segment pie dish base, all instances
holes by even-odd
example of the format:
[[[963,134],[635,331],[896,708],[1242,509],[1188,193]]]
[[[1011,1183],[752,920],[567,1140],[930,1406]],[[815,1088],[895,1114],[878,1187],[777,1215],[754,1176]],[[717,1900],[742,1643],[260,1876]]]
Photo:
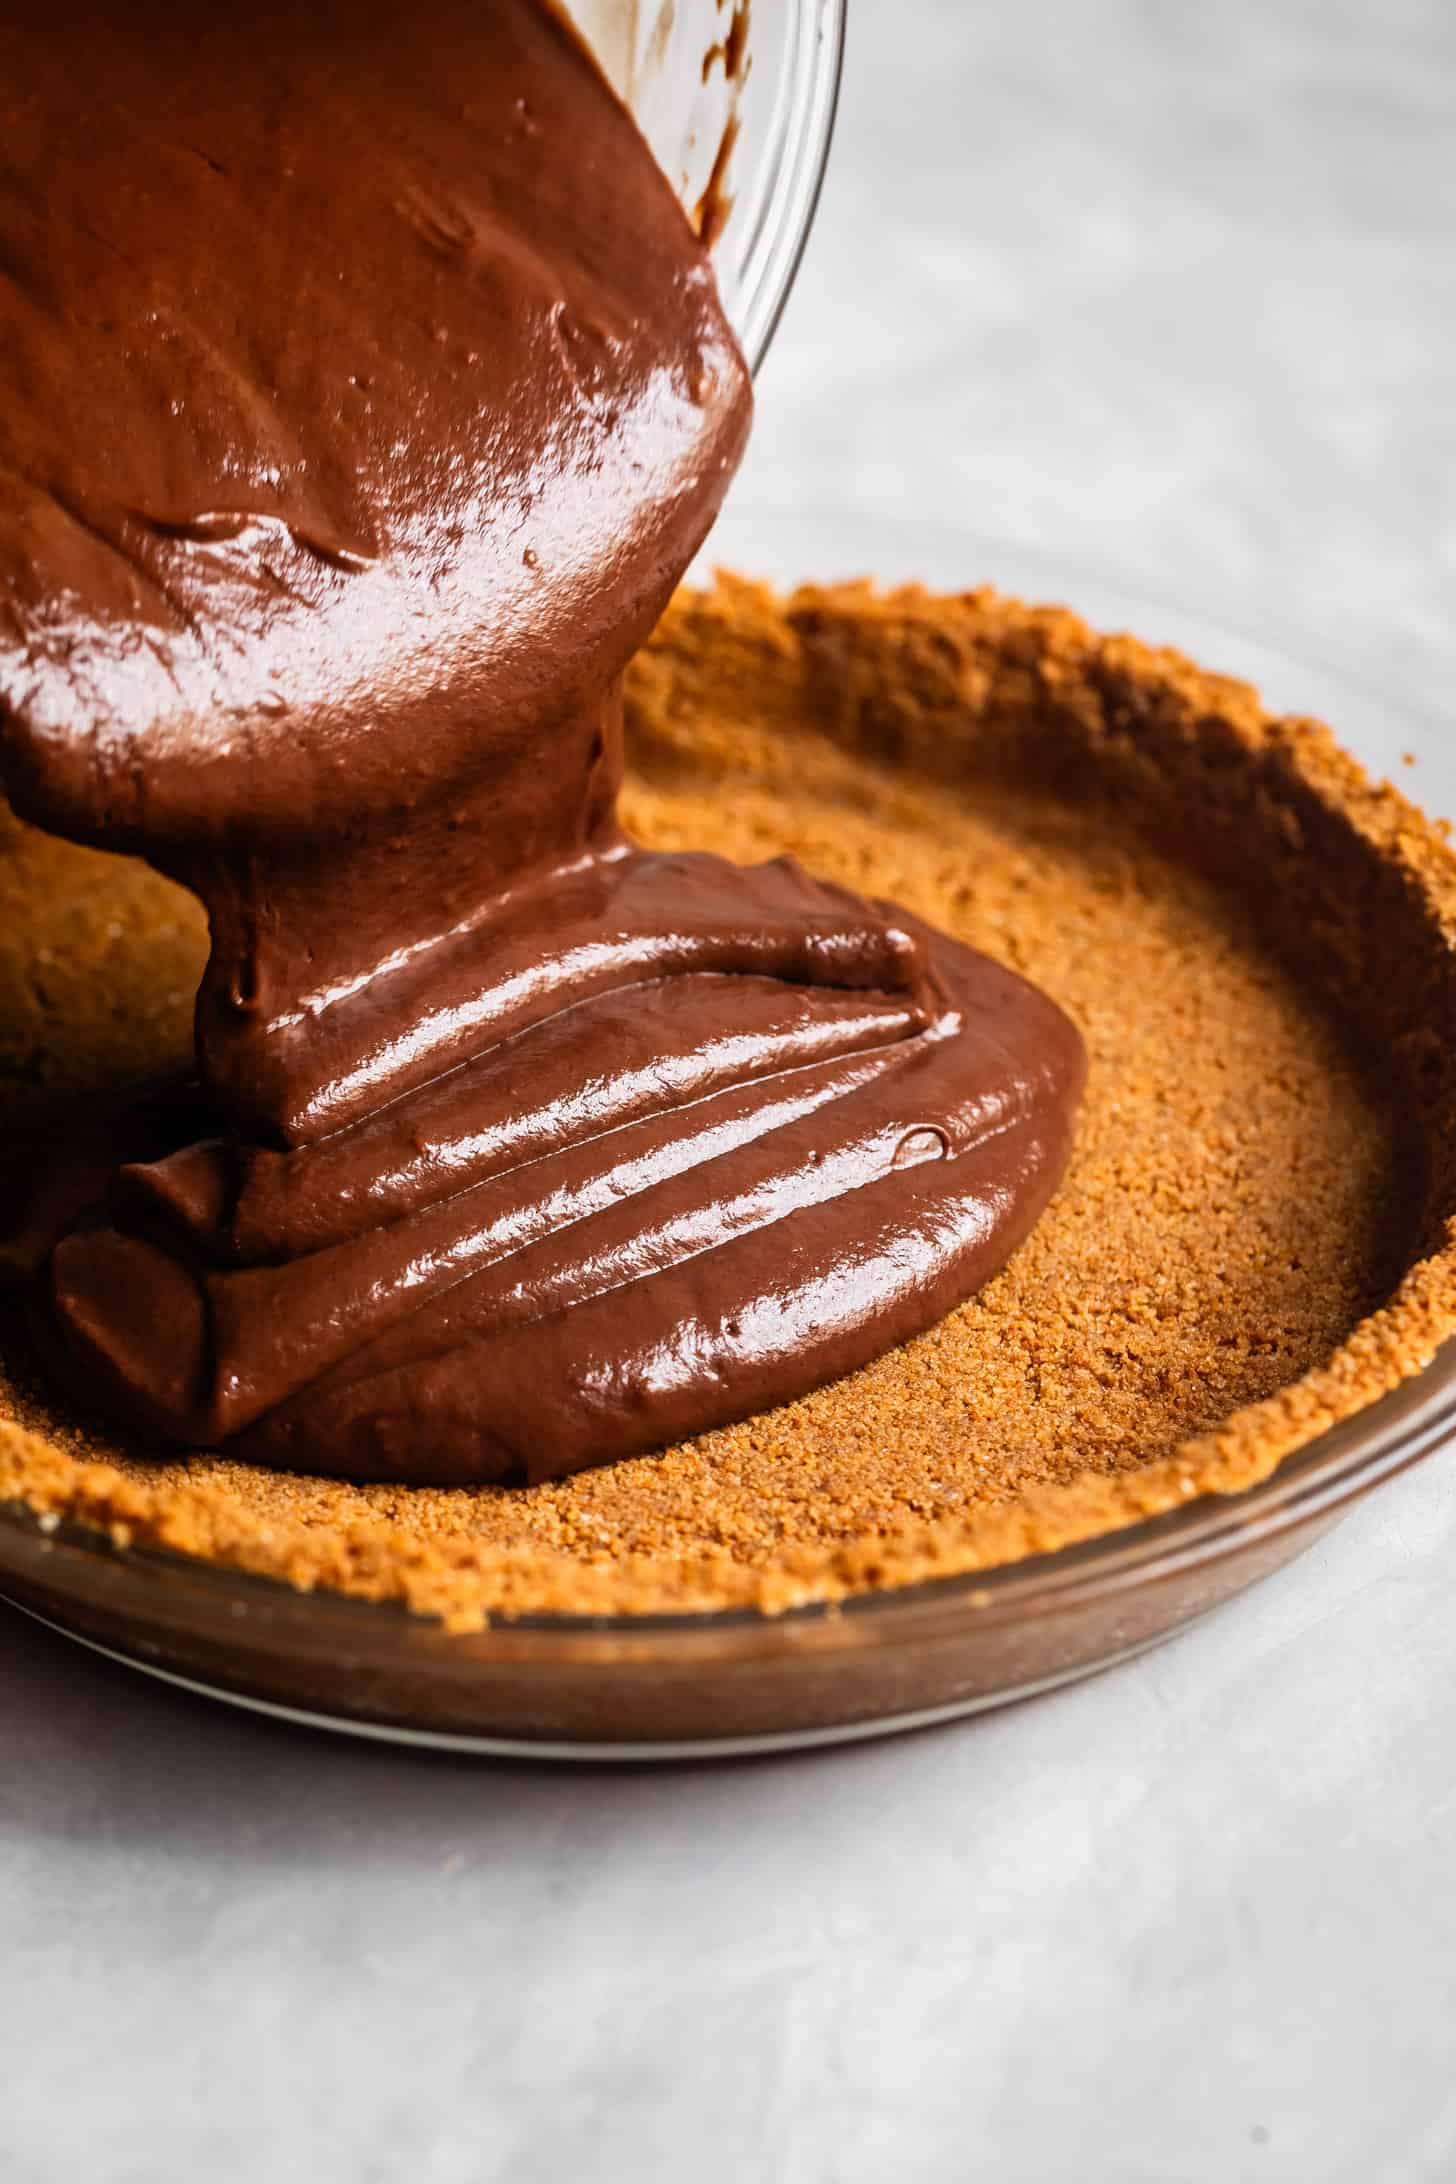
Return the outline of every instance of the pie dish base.
[[[464,1741],[474,1748],[665,1756],[684,1747],[725,1749],[856,1733],[974,1709],[1082,1673],[1151,1642],[1298,1550],[1349,1493],[1433,1443],[1443,1430],[1441,1359],[1432,1371],[1325,1436],[1234,1499],[1205,1498],[1200,1478],[1195,1504],[1057,1552],[872,1591],[846,1586],[844,1605],[784,1602],[787,1613],[640,1614],[612,1619],[541,1615],[452,1632],[391,1606],[292,1591],[142,1544],[118,1545],[43,1511],[20,1511],[0,1526],[0,1572],[17,1601],[157,1670],[318,1720],[368,1722],[374,1732]],[[1438,1335],[1443,1293],[1427,1295],[1425,1332]]]

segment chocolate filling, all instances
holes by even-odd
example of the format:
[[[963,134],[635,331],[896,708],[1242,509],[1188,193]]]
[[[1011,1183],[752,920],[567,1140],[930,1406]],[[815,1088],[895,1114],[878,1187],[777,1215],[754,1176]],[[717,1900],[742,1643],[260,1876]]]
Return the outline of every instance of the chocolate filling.
[[[914,1333],[980,1286],[1028,1231],[1063,1170],[1084,1063],[1079,1036],[1049,1000],[983,956],[781,861],[745,870],[708,855],[644,853],[618,827],[622,673],[711,525],[749,429],[749,385],[707,258],[635,128],[567,29],[537,0],[252,1],[238,10],[26,0],[0,22],[0,311],[0,760],[16,808],[50,830],[142,856],[205,901],[213,945],[197,1008],[197,1082],[121,1123],[104,1205],[80,1162],[73,1220],[43,1259],[43,1335],[80,1390],[171,1442],[218,1444],[294,1468],[416,1480],[542,1479],[663,1444],[801,1393]]]

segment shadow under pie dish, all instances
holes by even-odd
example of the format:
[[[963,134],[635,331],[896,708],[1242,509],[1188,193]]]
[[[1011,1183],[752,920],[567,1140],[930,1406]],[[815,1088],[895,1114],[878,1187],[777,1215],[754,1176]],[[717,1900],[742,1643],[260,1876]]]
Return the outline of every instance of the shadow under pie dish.
[[[1072,616],[995,597],[844,587],[778,595],[728,578],[679,599],[631,673],[627,825],[651,846],[709,848],[749,863],[789,850],[820,876],[895,901],[1021,971],[1061,1003],[1087,1038],[1091,1072],[1072,1167],[1049,1212],[1000,1277],[923,1338],[804,1400],[680,1447],[530,1490],[361,1487],[122,1445],[48,1389],[8,1308],[0,1477],[0,1576],[13,1596],[122,1651],[276,1704],[453,1735],[611,1746],[802,1735],[1007,1696],[1146,1642],[1291,1553],[1331,1505],[1339,1438],[1379,1403],[1416,1427],[1416,1386],[1456,1319],[1451,1243],[1456,864],[1439,829],[1346,758],[1323,728],[1266,713],[1250,690],[1126,638],[1097,638]],[[138,867],[57,844],[8,822],[1,868],[0,1093],[10,1168],[34,1170],[57,1118],[106,1101],[181,1056],[205,939],[191,902]]]

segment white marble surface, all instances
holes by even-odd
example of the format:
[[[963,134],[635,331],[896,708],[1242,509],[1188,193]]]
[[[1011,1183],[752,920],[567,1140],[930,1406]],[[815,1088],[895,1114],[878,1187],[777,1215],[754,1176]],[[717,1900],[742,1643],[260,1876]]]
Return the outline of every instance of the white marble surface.
[[[0,1626],[0,2176],[8,2184],[494,2184],[576,2177],[847,2184],[887,2177],[1170,2184],[1407,2184],[1456,2175],[1456,1462],[1440,1457],[1376,1497],[1303,1562],[1168,1649],[1086,1686],[976,1724],[812,1758],[632,1775],[423,1761],[271,1729],[139,1683],[8,1616]],[[843,132],[816,246],[767,374],[745,499],[916,510],[1078,559],[1140,590],[1264,630],[1438,720],[1455,660],[1456,446],[1450,398],[1456,319],[1456,11],[1444,0],[858,0]]]

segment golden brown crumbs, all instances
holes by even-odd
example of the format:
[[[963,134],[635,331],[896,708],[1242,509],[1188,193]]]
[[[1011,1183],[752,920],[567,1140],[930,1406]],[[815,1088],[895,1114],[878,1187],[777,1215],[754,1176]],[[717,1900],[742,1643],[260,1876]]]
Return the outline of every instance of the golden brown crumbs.
[[[726,576],[707,594],[682,594],[631,675],[629,824],[651,844],[706,846],[748,860],[789,850],[821,873],[901,902],[1012,964],[1056,996],[1087,1034],[1092,1077],[1067,1185],[1007,1271],[931,1333],[840,1384],[697,1442],[532,1490],[370,1488],[268,1473],[212,1455],[160,1462],[63,1413],[34,1379],[14,1328],[0,1388],[0,1499],[257,1573],[405,1604],[468,1629],[494,1613],[765,1609],[988,1566],[1089,1537],[1267,1477],[1283,1458],[1422,1367],[1456,1324],[1456,860],[1439,831],[1390,788],[1372,784],[1318,724],[1266,715],[1252,691],[1125,637],[1100,638],[1062,609],[1030,609],[985,590],[953,598],[851,587],[776,596]],[[42,1117],[108,1093],[180,1053],[205,940],[191,903],[136,866],[47,841],[6,818],[0,836],[0,1112],[13,1158]]]

